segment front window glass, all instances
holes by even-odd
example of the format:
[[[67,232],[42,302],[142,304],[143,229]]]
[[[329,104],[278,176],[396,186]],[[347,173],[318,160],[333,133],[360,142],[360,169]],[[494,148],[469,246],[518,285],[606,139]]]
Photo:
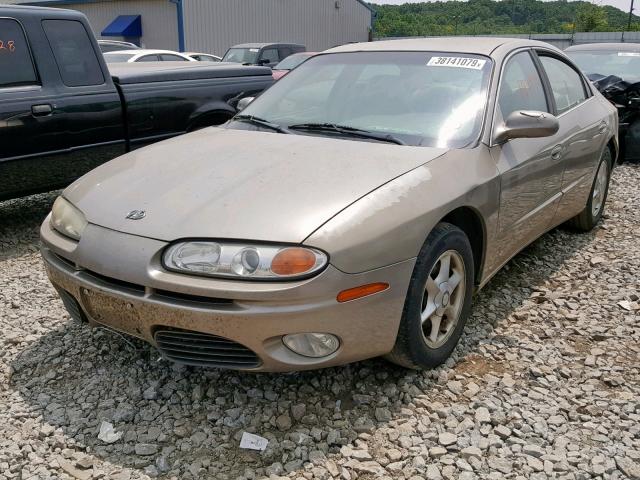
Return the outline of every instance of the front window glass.
[[[549,112],[545,95],[541,80],[537,70],[528,52],[523,52],[515,55],[509,60],[505,68],[501,81],[498,102],[503,118],[505,118],[514,111],[525,110]]]
[[[565,53],[577,64],[580,69],[588,75],[595,75],[608,76],[613,75],[619,77],[626,82],[633,83],[640,81],[640,52],[629,52],[613,50],[609,51],[570,51]]]
[[[109,54],[104,56],[106,62],[109,63],[119,63],[128,62],[135,55],[131,54]]]
[[[278,51],[279,50],[271,48],[273,49],[267,49],[263,50],[263,52],[261,56],[261,60],[268,61],[268,63],[275,63],[279,61]]]
[[[394,136],[411,145],[463,148],[475,143],[480,133],[486,102],[491,62],[489,58],[477,55],[429,52],[359,52],[319,55],[308,60],[274,85],[245,109],[242,114],[255,116],[283,126],[330,123]]]
[[[21,26],[17,21],[10,19],[0,19],[0,88],[36,84],[37,82],[37,76],[34,68],[29,50],[28,44]]]
[[[230,48],[226,53],[222,61],[226,62],[243,63],[253,64],[256,63],[260,48]]]

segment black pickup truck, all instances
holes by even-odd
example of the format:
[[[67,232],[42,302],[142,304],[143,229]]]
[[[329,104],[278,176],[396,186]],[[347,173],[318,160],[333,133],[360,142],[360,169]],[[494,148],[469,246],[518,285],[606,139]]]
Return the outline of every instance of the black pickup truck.
[[[272,83],[271,69],[263,67],[244,67],[232,64],[208,64],[185,62],[171,62],[115,65],[108,69],[85,16],[78,12],[63,9],[17,6],[0,6],[0,200],[63,187],[96,166],[134,148],[207,126],[222,124],[235,114],[237,102],[242,98],[256,95]]]

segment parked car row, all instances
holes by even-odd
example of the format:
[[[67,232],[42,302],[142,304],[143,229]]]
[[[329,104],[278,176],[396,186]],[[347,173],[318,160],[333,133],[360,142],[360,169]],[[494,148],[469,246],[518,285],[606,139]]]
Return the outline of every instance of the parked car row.
[[[563,52],[545,43],[522,39],[453,37],[349,44],[314,55],[272,85],[223,126],[205,129],[132,151],[89,172],[63,191],[41,226],[42,256],[50,279],[73,319],[116,329],[152,343],[167,359],[193,365],[261,371],[301,370],[342,364],[382,355],[407,368],[430,368],[445,362],[457,344],[471,310],[471,299],[511,257],[542,234],[565,222],[577,231],[590,231],[603,216],[611,173],[619,153],[617,112]],[[225,54],[240,63],[275,63],[254,44]]]

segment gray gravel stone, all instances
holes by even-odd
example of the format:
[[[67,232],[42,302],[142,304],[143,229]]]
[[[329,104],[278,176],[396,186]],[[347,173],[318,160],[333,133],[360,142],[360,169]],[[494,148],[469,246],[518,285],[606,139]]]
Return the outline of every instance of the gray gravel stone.
[[[640,221],[640,166],[624,165],[615,169],[604,219],[590,234],[577,234],[561,227],[540,238],[515,258],[478,294],[459,346],[444,366],[424,372],[401,370],[377,359],[346,366],[304,373],[255,375],[238,372],[177,366],[166,361],[151,347],[135,339],[71,321],[46,276],[38,251],[38,226],[50,208],[56,192],[0,203],[0,480],[47,479],[128,480],[213,478],[223,480],[293,479],[468,480],[533,480],[640,479],[640,347]],[[263,453],[238,448],[244,431],[266,437],[270,443]],[[101,422],[110,422],[123,437],[110,445],[96,439]]]

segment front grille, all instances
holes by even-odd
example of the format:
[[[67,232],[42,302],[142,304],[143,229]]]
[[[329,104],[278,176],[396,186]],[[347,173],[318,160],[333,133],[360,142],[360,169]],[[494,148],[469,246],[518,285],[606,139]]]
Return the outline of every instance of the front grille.
[[[161,353],[171,360],[185,364],[198,366],[232,368],[253,368],[260,365],[260,360],[253,351],[238,343],[215,335],[180,329],[168,329],[162,328],[155,331],[154,338]]]
[[[73,320],[80,322],[86,321],[86,318],[79,304],[75,298],[71,294],[64,290],[59,288],[56,288],[66,309]]]

